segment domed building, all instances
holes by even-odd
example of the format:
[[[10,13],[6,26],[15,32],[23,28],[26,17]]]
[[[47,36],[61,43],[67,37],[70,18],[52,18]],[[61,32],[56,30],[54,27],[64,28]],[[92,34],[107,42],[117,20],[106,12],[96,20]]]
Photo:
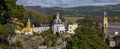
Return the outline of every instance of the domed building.
[[[56,18],[53,22],[53,24],[62,24],[62,21],[59,17],[59,13],[57,13]]]
[[[56,18],[53,22],[52,29],[54,33],[54,34],[59,33],[63,34],[64,32],[65,34],[65,26],[62,21],[59,17],[59,13],[57,13]]]

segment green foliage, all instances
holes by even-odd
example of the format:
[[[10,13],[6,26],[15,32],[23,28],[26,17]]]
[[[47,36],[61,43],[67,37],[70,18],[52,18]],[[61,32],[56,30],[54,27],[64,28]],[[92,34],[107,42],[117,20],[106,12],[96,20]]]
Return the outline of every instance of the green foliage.
[[[2,26],[0,26],[0,46],[1,44],[4,45],[8,45],[9,43],[7,39],[6,38],[7,35],[11,34],[11,31],[6,28]]]
[[[42,37],[46,37],[46,38],[51,40],[52,42],[51,46],[55,46],[56,44],[56,42],[58,37],[55,33],[54,35],[51,28],[50,29],[46,31],[41,33],[40,35],[44,36]]]
[[[46,17],[49,23],[52,23],[55,18],[56,20],[56,15],[52,15],[47,17]],[[60,19],[63,21],[65,21],[65,18],[62,16],[60,16]]]
[[[57,36],[54,34],[51,34],[47,35],[47,39],[48,37],[52,42],[51,46],[55,46],[57,41]]]
[[[0,22],[2,25],[7,23],[8,22],[9,22],[12,17],[17,17],[20,19],[21,18],[22,18],[24,10],[23,6],[19,5],[16,5],[16,1],[18,0],[1,0],[0,3],[0,14],[1,18],[0,16]],[[18,16],[19,16],[20,17],[18,17]]]
[[[53,33],[51,28],[49,29],[48,30],[41,33],[40,35],[42,35],[44,37],[50,34],[54,34]]]
[[[19,16],[23,16],[24,9],[22,5],[16,5],[16,1],[18,0],[5,0],[7,7],[8,5],[9,11],[8,11],[10,15],[11,16],[15,16],[13,17]]]
[[[8,11],[9,9],[7,5],[6,4],[5,0],[1,0],[0,3],[0,24],[5,24],[8,20],[9,19],[11,18],[7,15],[9,15]]]
[[[72,36],[72,37],[68,39],[68,45],[67,43],[68,47],[66,48],[71,49],[108,49],[108,47],[104,41],[99,37],[97,33],[100,33],[96,31],[96,29],[84,26],[81,26],[76,29],[78,30],[75,30],[75,34],[73,35]]]
[[[86,17],[85,19],[81,19],[77,20],[78,24],[84,26],[95,28],[99,30],[102,28],[98,28],[101,26],[99,26],[99,22],[97,21],[88,20]]]
[[[30,18],[33,25],[34,24],[36,26],[38,26],[45,20],[44,15],[45,14],[39,13],[40,14],[27,10],[26,8],[26,11],[24,13],[24,23],[26,23],[28,18]]]
[[[79,24],[80,25],[92,27],[90,26],[94,26],[93,22],[89,20],[81,19],[80,19],[77,21]]]
[[[2,34],[6,35],[11,33],[10,30],[9,30],[6,28],[2,26],[0,26],[0,34]]]
[[[33,11],[29,11],[27,8],[24,14],[25,16],[24,15],[25,20],[24,18],[24,23],[26,23],[28,18],[30,18],[33,25],[34,24],[36,26],[40,26],[42,24],[51,24],[56,17],[56,15],[45,15],[42,13],[38,13]],[[62,19],[62,21],[66,21],[65,20],[63,16],[60,16],[60,19]]]
[[[15,41],[17,42],[10,44],[13,46],[19,47],[22,46],[21,41]]]
[[[100,37],[103,39],[104,36],[102,30],[99,30],[101,29],[97,27],[99,27],[98,22],[91,21],[91,20],[84,19],[80,19],[76,21],[78,22],[80,26],[85,26],[93,28],[96,28],[95,32],[96,30],[96,32],[99,36]],[[98,32],[100,33],[97,33]]]
[[[24,41],[27,41],[31,38],[25,38]]]

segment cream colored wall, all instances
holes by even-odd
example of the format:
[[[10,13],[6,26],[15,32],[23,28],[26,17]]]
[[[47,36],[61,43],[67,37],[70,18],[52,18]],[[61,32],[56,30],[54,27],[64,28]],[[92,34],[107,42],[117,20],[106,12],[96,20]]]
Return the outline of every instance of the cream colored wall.
[[[21,30],[19,29],[15,29],[15,33],[18,34],[22,34],[26,32],[27,32],[26,28],[22,29]],[[32,34],[32,27],[30,31]]]
[[[76,33],[73,31],[76,30],[77,26],[77,24],[72,24],[74,25],[68,25],[68,33],[72,34]]]
[[[19,30],[15,29],[15,33],[20,34],[24,33],[21,31],[23,30]]]
[[[74,30],[73,32],[74,29],[74,26],[72,25],[68,25],[68,33],[74,34]]]

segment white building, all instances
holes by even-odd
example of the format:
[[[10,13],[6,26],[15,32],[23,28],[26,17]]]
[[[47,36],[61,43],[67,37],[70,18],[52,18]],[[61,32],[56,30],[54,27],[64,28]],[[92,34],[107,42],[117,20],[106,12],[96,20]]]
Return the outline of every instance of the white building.
[[[59,17],[59,13],[58,12],[56,18],[53,22],[52,29],[54,33],[54,34],[59,33],[65,33],[65,26],[62,21]]]
[[[109,42],[109,46],[111,47],[115,47],[116,45],[115,40],[111,39]]]
[[[40,33],[44,31],[46,31],[51,27],[36,27],[32,28],[33,32],[38,33]]]
[[[64,33],[65,31],[65,26],[62,24],[54,24],[52,27],[54,28],[52,29],[54,33],[54,34],[59,33]]]

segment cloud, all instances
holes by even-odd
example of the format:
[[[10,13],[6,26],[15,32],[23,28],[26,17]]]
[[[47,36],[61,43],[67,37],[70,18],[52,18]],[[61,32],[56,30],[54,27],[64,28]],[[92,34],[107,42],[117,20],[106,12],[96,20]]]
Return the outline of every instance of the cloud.
[[[28,3],[32,3],[33,0],[28,0]]]
[[[55,6],[66,7],[70,7],[79,6],[90,5],[94,4],[93,5],[97,4],[95,5],[100,5],[104,3],[104,4],[108,4],[112,3],[110,4],[116,3],[120,3],[120,0],[18,0],[17,3],[17,4],[21,4],[25,6],[32,6],[39,5],[43,7],[51,7]]]

